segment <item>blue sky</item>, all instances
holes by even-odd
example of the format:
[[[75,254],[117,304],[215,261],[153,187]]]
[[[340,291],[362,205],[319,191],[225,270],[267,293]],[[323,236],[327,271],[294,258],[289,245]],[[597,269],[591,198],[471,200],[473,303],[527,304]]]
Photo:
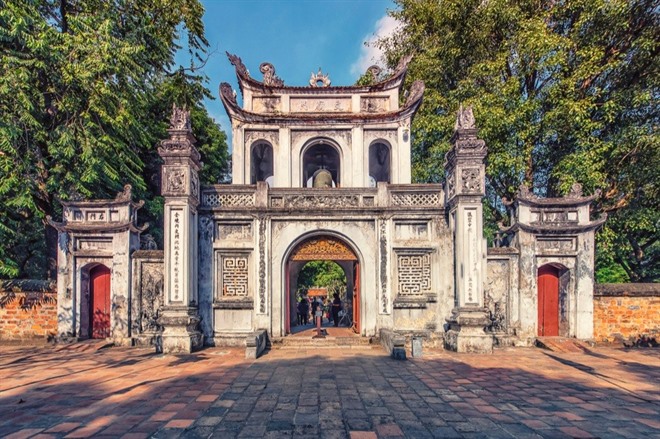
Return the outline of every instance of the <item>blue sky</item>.
[[[226,58],[225,50],[240,56],[253,77],[261,80],[260,64],[266,60],[275,66],[277,75],[288,85],[306,85],[311,73],[321,68],[324,73],[329,73],[333,85],[350,85],[373,63],[372,59],[378,56],[374,49],[365,48],[364,42],[376,34],[390,31],[394,25],[394,21],[386,17],[386,11],[395,7],[391,0],[201,0],[206,10],[204,21],[212,55],[202,71],[209,77],[208,85],[216,99],[206,102],[207,109],[228,135],[230,130],[225,111],[217,95],[220,82],[229,82],[239,93],[233,67]]]

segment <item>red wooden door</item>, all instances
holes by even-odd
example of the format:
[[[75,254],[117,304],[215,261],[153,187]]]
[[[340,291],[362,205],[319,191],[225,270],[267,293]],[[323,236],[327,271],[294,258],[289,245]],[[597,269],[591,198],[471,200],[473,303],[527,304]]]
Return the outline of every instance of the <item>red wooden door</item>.
[[[558,269],[548,265],[539,268],[538,273],[538,336],[559,336],[559,274]]]
[[[91,338],[98,339],[106,338],[110,336],[110,270],[104,266],[100,265],[90,270],[90,283],[91,287],[90,296],[90,304]]]
[[[360,267],[358,262],[354,262],[354,279],[353,302],[353,328],[354,332],[361,334],[360,313]]]
[[[290,279],[291,275],[290,270],[290,264],[287,262],[285,266],[285,286],[286,290],[285,295],[285,306],[286,310],[285,315],[285,334],[291,334],[291,301],[290,297],[291,293],[290,288]]]

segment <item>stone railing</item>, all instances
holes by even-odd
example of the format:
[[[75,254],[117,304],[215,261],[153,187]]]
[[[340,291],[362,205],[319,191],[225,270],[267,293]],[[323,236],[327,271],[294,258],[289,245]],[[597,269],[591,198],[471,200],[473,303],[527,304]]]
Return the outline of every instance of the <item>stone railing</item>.
[[[290,210],[321,209],[372,209],[376,208],[427,209],[444,209],[444,193],[441,185],[395,185],[379,184],[378,188],[270,188],[265,184],[260,183],[256,185],[215,185],[202,188],[201,203],[201,209],[265,209],[263,208]]]

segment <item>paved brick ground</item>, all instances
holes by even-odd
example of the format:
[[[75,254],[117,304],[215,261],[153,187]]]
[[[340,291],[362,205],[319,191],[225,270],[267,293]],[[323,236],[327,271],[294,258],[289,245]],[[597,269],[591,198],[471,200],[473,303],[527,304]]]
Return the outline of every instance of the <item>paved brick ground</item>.
[[[387,358],[380,349],[314,350],[274,350],[256,361],[246,361],[242,350],[213,348],[188,356],[161,356],[144,349],[112,348],[94,352],[76,352],[44,346],[40,347],[0,347],[0,437],[18,438],[99,437],[143,438],[148,437],[231,437],[418,438],[649,438],[660,437],[660,351],[595,348],[591,353],[553,353],[536,349],[503,349],[492,355],[461,355],[443,352],[425,352],[425,358],[399,362]]]

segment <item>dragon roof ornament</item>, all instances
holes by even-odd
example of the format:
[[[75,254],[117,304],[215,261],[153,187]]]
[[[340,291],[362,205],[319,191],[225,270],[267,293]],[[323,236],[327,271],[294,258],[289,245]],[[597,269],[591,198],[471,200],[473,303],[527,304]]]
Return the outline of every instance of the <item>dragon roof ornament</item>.
[[[267,62],[263,62],[259,68],[263,75],[263,83],[268,86],[279,87],[285,86],[282,79],[278,77],[275,73],[275,68],[272,63]]]

